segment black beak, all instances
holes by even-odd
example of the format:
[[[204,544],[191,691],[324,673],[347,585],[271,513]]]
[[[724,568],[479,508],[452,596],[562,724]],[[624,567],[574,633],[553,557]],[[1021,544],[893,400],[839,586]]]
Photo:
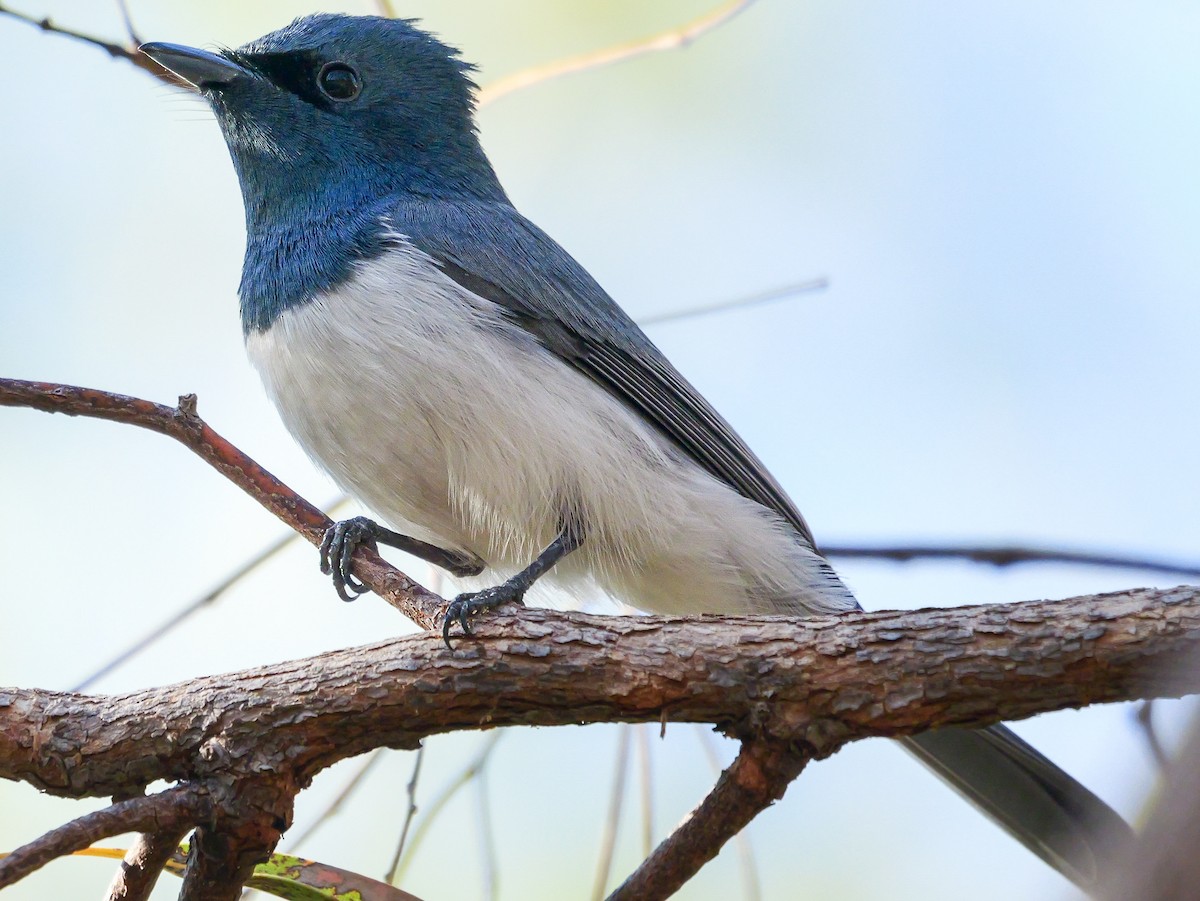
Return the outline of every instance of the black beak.
[[[142,44],[138,49],[164,67],[199,89],[218,88],[248,74],[247,70],[223,56],[194,48],[170,43],[155,42]]]

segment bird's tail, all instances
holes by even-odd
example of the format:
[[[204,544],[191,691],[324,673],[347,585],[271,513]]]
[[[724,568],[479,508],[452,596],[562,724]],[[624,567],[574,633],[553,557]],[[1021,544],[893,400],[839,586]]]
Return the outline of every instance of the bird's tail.
[[[1099,798],[1003,725],[980,729],[947,728],[903,739],[901,744],[1036,855],[1091,895],[1099,894],[1105,866],[1116,850],[1133,837],[1129,825]]]

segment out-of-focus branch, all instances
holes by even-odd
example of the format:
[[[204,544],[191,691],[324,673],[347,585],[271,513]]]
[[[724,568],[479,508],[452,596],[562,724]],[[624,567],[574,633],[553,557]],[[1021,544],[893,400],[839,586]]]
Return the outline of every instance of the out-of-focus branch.
[[[195,395],[182,396],[177,407],[172,408],[146,400],[93,389],[60,384],[0,379],[0,406],[28,407],[46,412],[85,416],[133,425],[163,434],[182,443],[315,546],[332,523],[323,513],[210,428],[197,414]],[[361,546],[354,555],[354,574],[379,595],[423,628],[429,629],[439,622],[446,603],[386,562],[374,550]],[[412,549],[431,559],[443,552],[422,542],[414,541]]]
[[[481,107],[494,102],[504,96],[529,87],[566,76],[619,63],[647,54],[684,48],[702,36],[721,26],[752,5],[753,0],[728,0],[710,11],[680,26],[673,27],[645,38],[562,59],[543,65],[530,67],[501,78],[483,87],[479,92],[478,103]]]
[[[127,0],[116,0],[117,7],[126,31],[126,34],[131,44],[136,47],[142,43],[138,33],[133,23]]]
[[[410,825],[416,813],[415,794],[416,780],[419,773],[419,764],[415,767],[408,791],[409,805],[400,841],[396,850],[387,880],[391,885],[401,881],[408,867],[429,830],[457,793],[477,778],[487,765],[492,752],[502,737],[503,732],[492,732],[481,741],[479,751],[442,789],[427,806],[425,814],[420,823],[413,832],[411,844],[405,845]]]
[[[1164,783],[1157,795],[1157,802],[1140,834],[1125,854],[1110,863],[1110,889],[1105,896],[1106,901],[1123,901],[1134,898],[1144,901],[1193,901],[1200,883],[1200,718],[1196,718],[1183,748],[1175,760],[1169,760],[1162,774]]]
[[[1020,546],[965,546],[911,545],[868,547],[833,545],[823,545],[820,551],[827,556],[848,559],[875,559],[902,562],[921,560],[959,560],[993,565],[999,567],[1029,563],[1054,563],[1132,569],[1188,578],[1200,578],[1200,565],[1192,563],[1150,559],[1129,555]]]
[[[0,859],[0,889],[9,886],[53,860],[85,848],[97,841],[126,832],[156,833],[195,826],[212,816],[212,806],[206,793],[194,787],[186,786],[167,790],[155,795],[135,798],[113,804],[107,808],[84,815],[49,832]]]
[[[783,796],[789,784],[801,773],[810,756],[784,744],[753,740],[744,743],[737,757],[705,799],[671,835],[659,845],[628,879],[609,896],[609,901],[648,901],[668,898],[719,852],[722,846],[741,831],[758,813]]]

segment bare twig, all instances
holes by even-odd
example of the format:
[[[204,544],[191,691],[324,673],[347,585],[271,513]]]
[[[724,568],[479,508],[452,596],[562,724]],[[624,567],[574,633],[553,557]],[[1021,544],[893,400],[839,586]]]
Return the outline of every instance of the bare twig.
[[[612,901],[664,899],[673,894],[707,862],[713,858],[727,841],[739,832],[763,809],[782,797],[787,787],[800,773],[810,758],[805,754],[781,745],[759,741],[745,741],[735,761],[722,775],[711,792],[698,807],[608,899]]]
[[[641,39],[562,59],[543,65],[526,68],[486,85],[479,93],[478,104],[482,107],[514,92],[568,75],[612,65],[651,53],[684,48],[702,36],[724,24],[749,7],[754,0],[730,0],[681,26],[674,27]]]
[[[746,308],[791,298],[798,294],[822,291],[828,287],[829,281],[824,278],[816,278],[740,297],[704,305],[688,307],[676,311],[650,315],[637,318],[638,324],[644,327],[687,320],[713,314]]]
[[[401,833],[388,868],[384,881],[391,885],[395,885],[400,875],[399,870],[402,857],[412,823],[418,811],[418,807],[416,803],[416,792],[425,751],[425,745],[423,744],[416,750],[412,774],[406,786],[407,807]]]
[[[195,395],[183,395],[175,408],[128,396],[68,385],[0,378],[0,406],[15,406],[101,419],[133,425],[163,434],[182,443],[315,546],[332,523],[325,515],[210,428],[195,412]],[[383,598],[423,628],[429,629],[439,622],[446,603],[386,562],[373,549],[363,546],[354,555],[354,574]],[[420,556],[436,559],[444,551],[413,539],[412,549]]]
[[[653,824],[654,820],[653,785],[649,739],[649,727],[646,723],[635,726],[636,732],[636,745],[639,768],[639,782],[642,813],[642,853],[644,858],[649,855],[653,847]]]
[[[123,22],[130,44],[134,47],[139,46],[142,42],[133,24],[127,0],[116,0],[118,10]]]
[[[18,848],[0,861],[0,889],[11,885],[53,860],[89,846],[97,841],[126,832],[162,833],[196,825],[212,816],[212,807],[207,794],[194,786],[184,786],[166,790],[158,794],[130,799],[82,816],[47,833],[32,842]]]
[[[605,817],[592,893],[592,901],[599,901],[603,898],[611,873],[613,856],[617,837],[625,793],[626,778],[629,766],[629,755],[632,727],[621,725],[618,729],[618,743],[614,763],[614,772],[607,813]]]
[[[132,26],[126,15],[126,25],[132,41],[128,44],[118,43],[67,28],[54,23],[49,17],[39,18],[16,11],[0,3],[0,15],[6,15],[36,27],[47,33],[63,36],[102,49],[115,59],[127,61],[161,81],[176,87],[194,90],[191,86],[147,56],[138,51],[138,41],[133,38]],[[124,3],[121,7],[124,14]]]
[[[1136,719],[1145,737],[1152,756],[1159,769],[1160,773],[1166,771],[1170,764],[1170,760],[1159,738],[1153,722],[1153,699],[1142,702],[1136,709]]]
[[[476,755],[429,804],[425,815],[412,833],[412,842],[403,854],[389,881],[392,885],[401,881],[429,829],[453,797],[465,786],[471,783],[486,765],[491,754],[504,733],[494,730],[483,739],[480,750]]]
[[[251,557],[204,594],[196,598],[96,669],[69,690],[78,692],[86,690],[99,680],[148,648],[155,642],[185,623],[194,615],[207,606],[212,604],[244,578],[300,537],[297,532],[289,531]],[[349,499],[344,496],[323,507],[327,514],[332,513]]]
[[[74,691],[84,691],[108,674],[184,623],[203,608],[213,603],[238,581],[285,547],[298,536],[296,532],[289,532],[264,549],[208,591],[195,599],[96,669],[69,690]]]
[[[485,766],[479,770],[475,782],[478,813],[477,818],[481,853],[482,889],[481,896],[489,901],[494,901],[498,896],[498,869],[496,863],[497,858],[494,838],[493,819],[488,782],[488,771]]]
[[[932,545],[916,545],[869,547],[830,545],[823,545],[820,551],[827,556],[849,559],[878,559],[902,562],[927,559],[960,560],[988,564],[999,567],[1029,563],[1060,563],[1101,567],[1125,568],[1191,578],[1200,578],[1200,565],[1188,562],[1177,562],[1149,559],[1126,555],[1018,546],[978,546],[948,547]]]
[[[187,824],[170,829],[140,834],[127,852],[108,890],[107,901],[146,901],[166,865],[191,827]]]

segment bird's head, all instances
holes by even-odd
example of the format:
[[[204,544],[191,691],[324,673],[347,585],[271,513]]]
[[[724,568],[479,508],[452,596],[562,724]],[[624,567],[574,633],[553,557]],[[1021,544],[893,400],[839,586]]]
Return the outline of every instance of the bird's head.
[[[248,216],[277,215],[295,204],[346,206],[389,195],[504,197],[475,134],[471,66],[461,61],[457,52],[407,20],[323,14],[306,17],[239,48],[215,53],[167,43],[144,44],[143,52],[196,87],[214,108],[241,180]]]

